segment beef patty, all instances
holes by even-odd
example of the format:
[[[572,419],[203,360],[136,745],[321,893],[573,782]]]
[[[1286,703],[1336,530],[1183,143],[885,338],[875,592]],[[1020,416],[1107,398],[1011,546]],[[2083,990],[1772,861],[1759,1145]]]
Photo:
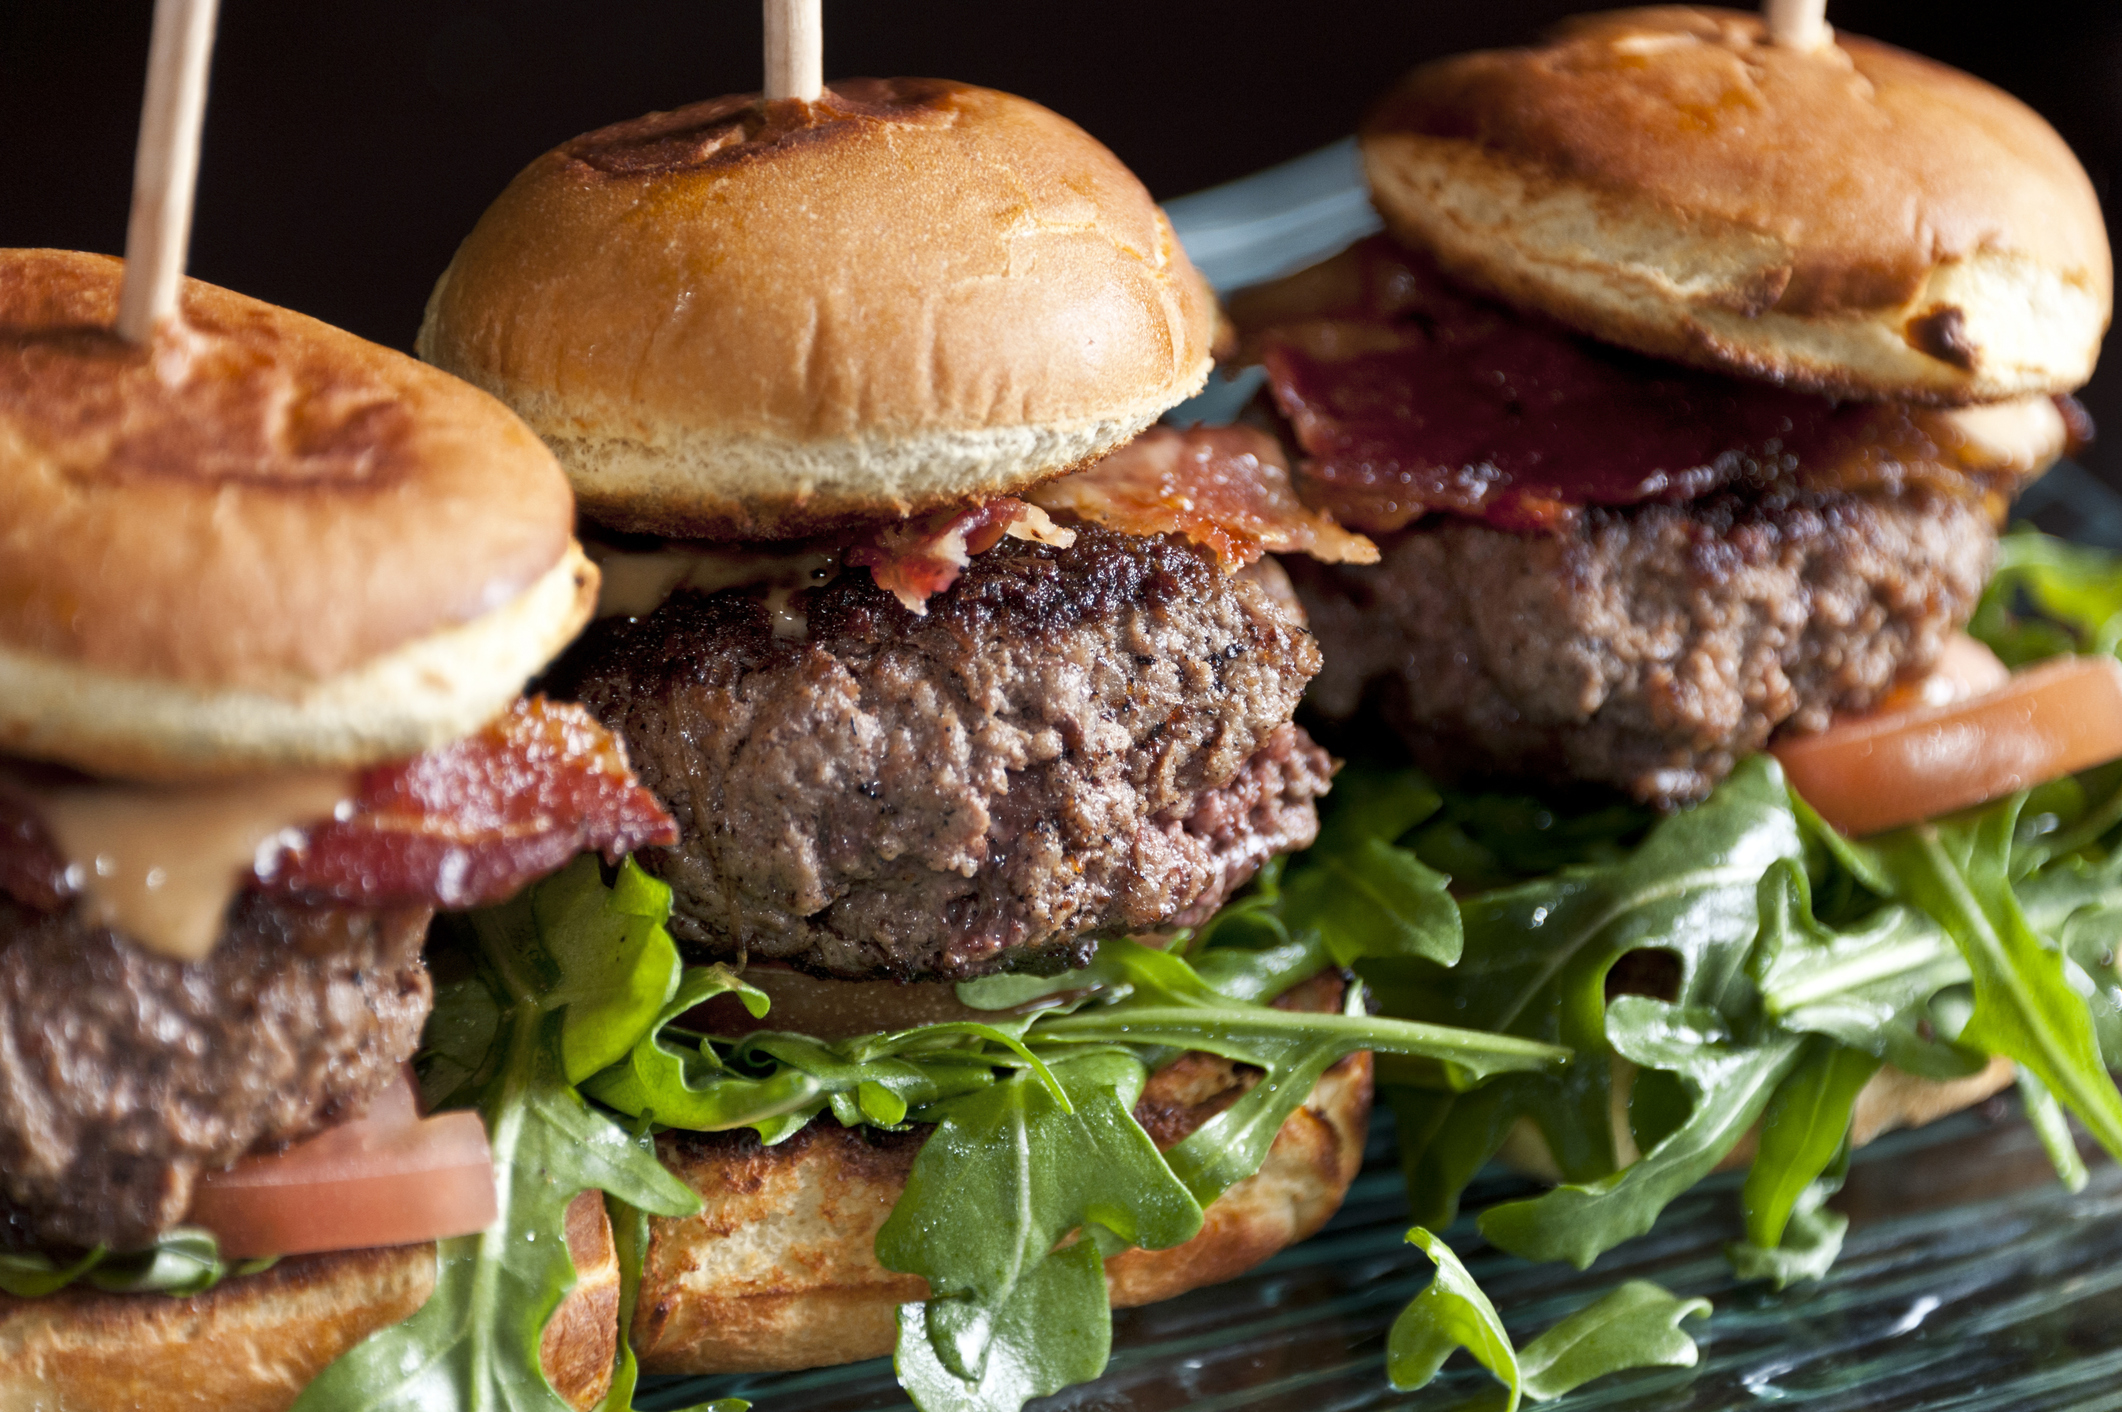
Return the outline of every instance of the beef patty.
[[[1611,784],[1648,803],[1697,799],[1777,730],[1820,730],[1834,711],[1866,708],[1901,674],[1926,670],[1971,614],[1995,557],[1996,528],[1980,503],[1928,489],[1892,494],[1726,492],[1685,504],[1585,510],[1577,526],[1554,535],[1517,534],[1466,521],[1431,519],[1381,543],[1383,559],[1375,568],[1286,563],[1327,656],[1311,700],[1326,718],[1350,719],[1368,696],[1408,741],[1420,763],[1448,779],[1482,775]]]
[[[638,775],[680,822],[681,843],[638,856],[676,891],[673,932],[716,956],[778,959],[823,976],[967,978],[1015,964],[1081,965],[1099,932],[1148,928],[1243,879],[1272,846],[1309,841],[1329,762],[1286,724],[1320,657],[1311,636],[1251,580],[1227,576],[1190,544],[1081,526],[1068,550],[1008,538],[982,555],[917,618],[856,570],[793,598],[805,635],[780,636],[758,596],[679,592],[649,617],[600,621],[564,659],[546,685],[578,698],[623,737]]]
[[[189,965],[145,951],[69,911],[38,914],[0,894],[0,1198],[14,1237],[41,1243],[124,1248],[146,1244],[186,1214],[197,1174],[358,1114],[416,1049],[432,993],[419,953],[431,911],[419,907],[377,912],[306,905],[246,891],[232,908],[227,930],[209,958]]]

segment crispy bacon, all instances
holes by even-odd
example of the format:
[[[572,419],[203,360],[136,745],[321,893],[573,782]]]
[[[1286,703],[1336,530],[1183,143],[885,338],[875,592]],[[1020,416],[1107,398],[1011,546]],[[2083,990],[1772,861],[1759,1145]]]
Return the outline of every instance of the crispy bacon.
[[[525,698],[480,732],[406,761],[371,769],[362,779],[350,817],[315,826],[302,843],[283,854],[260,884],[269,890],[360,903],[421,900],[450,909],[497,903],[585,850],[613,859],[644,846],[676,843],[676,825],[651,794],[634,781],[620,742],[577,705]]]
[[[1299,502],[1281,451],[1270,436],[1250,426],[1187,429],[1155,428],[1084,470],[1042,484],[1027,494],[1038,506],[1135,535],[1177,534],[1215,553],[1227,573],[1257,561],[1264,552],[1302,552],[1326,562],[1375,563],[1379,557],[1376,545]]]
[[[1246,350],[1266,365],[1275,399],[1307,456],[1298,471],[1305,500],[1368,532],[1389,533],[1430,512],[1451,513],[1519,532],[1559,531],[1588,506],[1688,500],[1735,482],[1825,485],[1953,476],[1954,455],[1921,412],[1898,404],[1844,403],[1634,355],[1462,293],[1381,235],[1233,311],[1248,328]]]
[[[1066,548],[1074,543],[1074,532],[1056,525],[1042,508],[1019,499],[1000,497],[965,510],[939,512],[880,529],[869,542],[848,548],[844,563],[870,569],[878,586],[893,594],[911,613],[926,615],[926,598],[947,590],[974,555],[987,551],[1005,535]]]
[[[619,741],[577,705],[529,697],[469,737],[403,761],[373,768],[360,777],[345,816],[300,829],[247,885],[274,894],[331,900],[357,906],[426,905],[458,909],[498,902],[586,850],[613,859],[641,847],[676,843],[677,827],[655,798],[633,779]],[[30,908],[50,913],[67,905],[77,890],[46,830],[20,800],[0,792],[0,889]]]

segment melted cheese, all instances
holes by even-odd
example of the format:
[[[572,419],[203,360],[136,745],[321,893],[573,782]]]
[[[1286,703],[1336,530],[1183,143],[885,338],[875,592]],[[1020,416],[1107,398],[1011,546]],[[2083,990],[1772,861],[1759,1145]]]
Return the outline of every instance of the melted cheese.
[[[67,864],[67,879],[91,924],[112,928],[147,950],[187,962],[204,959],[220,936],[229,905],[252,871],[269,876],[281,850],[299,840],[301,828],[335,816],[353,798],[355,779],[343,773],[305,773],[195,785],[167,786],[101,782],[56,786],[10,786],[29,803]]]
[[[788,596],[797,590],[827,584],[839,571],[839,555],[822,552],[783,553],[669,546],[648,551],[627,551],[592,542],[585,548],[603,574],[597,612],[599,617],[643,617],[655,612],[673,593],[683,589],[709,594],[733,588],[766,586],[777,637],[803,637],[803,614],[788,610]]]
[[[2029,478],[2045,470],[2065,451],[2069,433],[2063,416],[2051,398],[2039,396],[1994,404],[1958,408],[1929,413],[1946,448],[1957,455],[1961,468],[1973,472],[2004,472]]]

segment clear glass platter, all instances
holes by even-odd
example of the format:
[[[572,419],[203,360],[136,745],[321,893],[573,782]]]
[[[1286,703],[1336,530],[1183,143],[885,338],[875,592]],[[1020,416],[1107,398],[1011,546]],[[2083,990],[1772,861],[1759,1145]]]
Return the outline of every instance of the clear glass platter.
[[[1841,1258],[1826,1280],[1780,1292],[1734,1281],[1722,1249],[1740,1235],[1736,1173],[1711,1179],[1666,1209],[1652,1233],[1611,1251],[1588,1271],[1525,1262],[1485,1246],[1469,1217],[1484,1206],[1530,1194],[1530,1182],[1493,1167],[1469,1190],[1466,1214],[1444,1234],[1497,1306],[1519,1343],[1629,1278],[1652,1278],[1679,1295],[1709,1297],[1714,1315],[1685,1325],[1702,1349],[1696,1368],[1618,1375],[1548,1404],[1563,1412],[1732,1412],[1775,1404],[1812,1412],[2081,1412],[2122,1408],[2122,1170],[2088,1148],[2091,1182],[2078,1196],[2065,1192],[2013,1100],[2000,1099],[1919,1130],[1889,1135],[1856,1153],[1847,1186],[1829,1204],[1852,1218]],[[1394,1393],[1384,1378],[1384,1340],[1393,1317],[1430,1279],[1430,1262],[1401,1239],[1410,1221],[1387,1116],[1375,1118],[1366,1165],[1340,1213],[1319,1235],[1234,1281],[1115,1317],[1113,1359],[1104,1377],[1033,1405],[1039,1412],[1243,1408],[1251,1412],[1502,1411],[1505,1392],[1463,1354],[1419,1394]],[[1301,268],[1376,228],[1348,142],[1169,205],[1176,228],[1210,281],[1224,291]],[[657,1412],[720,1397],[745,1397],[762,1412],[855,1412],[908,1405],[886,1359],[795,1374],[645,1379],[638,1405]],[[2023,496],[2017,511],[2051,532],[2122,549],[2122,495],[2067,461]],[[1241,378],[1175,411],[1174,420],[1228,420],[1254,389]]]
[[[1614,1376],[1548,1404],[1561,1412],[1609,1409],[1733,1412],[1772,1403],[1813,1412],[2079,1412],[2122,1407],[2122,1169],[2089,1153],[2093,1178],[2080,1195],[2066,1194],[2014,1103],[1996,1099],[1982,1109],[1881,1139],[1856,1153],[1847,1187],[1830,1203],[1852,1217],[1842,1257],[1826,1280],[1781,1292],[1733,1281],[1722,1248],[1740,1235],[1736,1173],[1711,1179],[1667,1209],[1652,1233],[1611,1251],[1588,1271],[1525,1262],[1484,1246],[1469,1216],[1482,1206],[1528,1194],[1532,1184],[1494,1167],[1469,1191],[1468,1212],[1445,1233],[1521,1341],[1628,1278],[1653,1278],[1678,1294],[1711,1298],[1715,1314],[1687,1325],[1702,1350],[1696,1368]],[[1429,1262],[1401,1240],[1409,1221],[1387,1118],[1376,1119],[1366,1166],[1337,1217],[1319,1235],[1240,1278],[1159,1305],[1115,1314],[1114,1356],[1105,1377],[1034,1405],[1041,1412],[1105,1409],[1282,1412],[1350,1412],[1411,1407],[1422,1412],[1502,1412],[1503,1390],[1463,1356],[1419,1394],[1394,1393],[1384,1378],[1384,1338],[1395,1313],[1429,1281]],[[849,1412],[906,1405],[885,1359],[805,1373],[649,1381],[639,1403],[645,1409],[677,1409],[711,1397],[744,1396],[762,1412]]]

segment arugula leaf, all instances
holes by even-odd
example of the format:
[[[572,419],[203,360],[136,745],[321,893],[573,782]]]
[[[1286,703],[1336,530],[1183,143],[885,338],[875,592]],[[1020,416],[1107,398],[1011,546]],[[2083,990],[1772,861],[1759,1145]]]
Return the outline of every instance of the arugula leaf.
[[[2122,557],[2097,548],[2072,544],[2023,526],[1999,539],[1997,566],[1968,629],[2012,667],[2068,652],[2111,653],[2122,643]]]
[[[1828,1167],[1797,1196],[1776,1247],[1763,1246],[1750,1240],[1729,1244],[1725,1250],[1737,1277],[1742,1280],[1769,1279],[1778,1291],[1797,1281],[1822,1279],[1838,1257],[1849,1222],[1846,1216],[1826,1209],[1824,1202],[1840,1188],[1848,1171],[1850,1150],[1846,1138]]]
[[[99,1247],[64,1261],[45,1252],[0,1250],[0,1292],[16,1298],[41,1298],[80,1282],[109,1293],[158,1293],[182,1298],[207,1291],[228,1277],[259,1273],[277,1262],[272,1258],[223,1262],[213,1233],[202,1228],[179,1226],[164,1232],[149,1248],[115,1253]]]
[[[1460,1190],[1521,1116],[1533,1119],[1569,1181],[1583,1183],[1610,1176],[1617,1165],[1611,1126],[1610,1052],[1604,984],[1619,957],[1637,948],[1667,951],[1677,959],[1683,1000],[1706,1007],[1752,994],[1744,966],[1759,930],[1758,884],[1772,863],[1803,857],[1797,825],[1779,769],[1767,756],[1747,759],[1703,805],[1657,823],[1634,851],[1613,864],[1568,869],[1556,876],[1461,899],[1467,939],[1465,958],[1450,970],[1412,959],[1358,962],[1386,1013],[1559,1043],[1574,1053],[1562,1068],[1498,1079],[1471,1094],[1442,1096],[1388,1095],[1402,1121],[1401,1141],[1417,1218],[1438,1226],[1450,1220]],[[1399,1082],[1403,1075],[1380,1066],[1382,1075]]]
[[[994,1316],[988,1354],[978,1378],[963,1378],[945,1365],[927,1326],[926,1305],[901,1304],[894,1367],[902,1387],[923,1412],[993,1412],[1021,1407],[1026,1401],[1102,1375],[1110,1355],[1111,1325],[1102,1262],[1096,1244],[1086,1239],[1044,1258]]]
[[[2015,1077],[2028,1121],[2041,1141],[2064,1187],[2073,1194],[2083,1191],[2089,1180],[2089,1174],[2061,1108],[2051,1092],[2030,1072],[2020,1068]]]
[[[618,889],[605,889],[593,859],[584,859],[497,908],[446,920],[446,939],[461,948],[453,995],[471,1022],[443,1028],[440,1049],[426,1056],[428,1072],[475,1100],[487,1124],[499,1187],[500,1215],[484,1233],[440,1242],[436,1290],[412,1319],[372,1335],[325,1370],[297,1399],[300,1412],[447,1412],[452,1409],[560,1412],[565,1407],[539,1367],[543,1327],[575,1279],[563,1231],[566,1206],[580,1191],[597,1188],[642,1211],[675,1216],[698,1210],[698,1200],[623,1130],[588,1107],[568,1080],[568,1063],[586,1053],[625,1052],[645,1033],[677,981],[676,954],[640,940],[635,908],[656,906],[659,887],[627,863]],[[643,983],[644,956],[668,954],[668,977]],[[570,1033],[570,1012],[579,1003],[588,1015]],[[617,968],[619,981],[588,974],[591,969]]]
[[[1366,956],[1409,955],[1450,967],[1459,960],[1463,943],[1459,911],[1448,890],[1449,878],[1423,864],[1415,854],[1372,836],[1341,852],[1322,851],[1287,882],[1283,911],[1288,926],[1317,932],[1336,962],[1345,966]]]
[[[877,1257],[887,1268],[926,1277],[932,1292],[920,1319],[903,1318],[899,1363],[922,1373],[923,1387],[908,1387],[927,1412],[938,1412],[957,1398],[1036,1397],[1102,1372],[1110,1338],[1101,1261],[1095,1243],[1086,1238],[1057,1253],[1062,1238],[1097,1224],[1129,1244],[1161,1249],[1188,1240],[1201,1229],[1202,1207],[1172,1173],[1131,1113],[1148,1073],[1142,1062],[1124,1053],[1098,1052],[1052,1064],[1061,1097],[1025,1072],[939,1107],[936,1130],[919,1150],[903,1196],[877,1236]],[[933,1405],[924,1392],[943,1389]]]
[[[1957,943],[1973,975],[1974,1011],[1961,1036],[1962,1043],[2013,1058],[2074,1112],[2110,1153],[2122,1158],[2122,1097],[2103,1065],[2086,1002],[2068,982],[2062,950],[2044,941],[2029,925],[2012,886],[2009,868],[2019,799],[1983,810],[1964,821],[1921,825],[1890,835],[1879,846],[1909,899],[1936,918]]]
[[[1821,927],[1811,919],[1806,879],[1801,869],[1790,867],[1772,873],[1763,883],[1763,934],[1754,960],[1765,1015],[1785,1029],[1819,1034],[1882,1059],[1909,1073],[1943,1080],[1979,1072],[1985,1056],[1941,1038],[1935,1003],[1942,993],[1967,984],[1972,976],[1954,941],[1925,912],[1895,903],[1880,907],[1866,919],[1840,932]]]
[[[1449,1246],[1425,1228],[1417,1225],[1408,1232],[1406,1240],[1421,1249],[1437,1266],[1434,1280],[1397,1316],[1388,1333],[1386,1358],[1389,1379],[1396,1390],[1415,1391],[1430,1382],[1453,1352],[1463,1348],[1510,1390],[1506,1412],[1515,1412],[1521,1399],[1522,1387],[1519,1359],[1494,1307]]]
[[[1872,1055],[1817,1037],[1808,1041],[1795,1069],[1774,1093],[1763,1115],[1760,1141],[1741,1194],[1748,1243],[1767,1249],[1779,1246],[1799,1201],[1845,1149],[1856,1098],[1882,1062]]]
[[[1552,1400],[1588,1382],[1624,1370],[1661,1366],[1693,1367],[1700,1356],[1694,1340],[1679,1329],[1680,1321],[1712,1313],[1708,1299],[1680,1299],[1649,1280],[1631,1280],[1543,1332],[1517,1355],[1523,1393],[1534,1400]]]
[[[1693,1103],[1689,1119],[1636,1162],[1594,1182],[1563,1184],[1536,1198],[1498,1205],[1483,1212],[1477,1221],[1482,1234],[1499,1247],[1528,1258],[1567,1260],[1582,1269],[1612,1246],[1648,1231],[1666,1204],[1708,1175],[1762,1114],[1776,1088],[1798,1063],[1802,1041],[1780,1034],[1753,1045],[1735,1039],[1716,1010],[1673,1005],[1639,996],[1617,997],[1609,1010],[1608,1029],[1617,1050],[1640,1066],[1678,1074]]]

